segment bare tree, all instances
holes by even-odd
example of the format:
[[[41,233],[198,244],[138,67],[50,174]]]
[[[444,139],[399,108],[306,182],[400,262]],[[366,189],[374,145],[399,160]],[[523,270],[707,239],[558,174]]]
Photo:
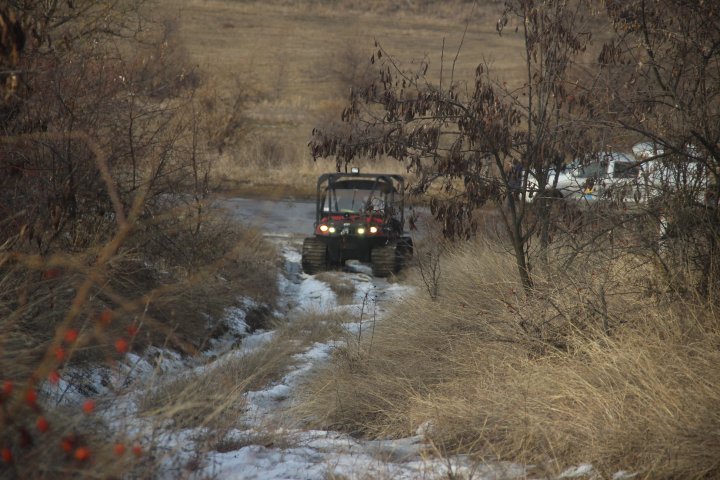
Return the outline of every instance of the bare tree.
[[[0,126],[0,137],[27,139],[0,145],[2,165],[10,174],[0,178],[0,242],[20,238],[44,256],[56,248],[77,250],[108,237],[114,228],[116,209],[98,172],[97,156],[76,133],[81,132],[103,151],[109,174],[117,186],[122,207],[127,208],[139,192],[146,192],[145,213],[149,219],[158,211],[167,207],[168,192],[192,191],[198,206],[207,194],[207,163],[205,134],[193,110],[199,78],[189,65],[187,54],[176,45],[173,22],[152,23],[148,18],[140,22],[142,2],[124,0],[108,3],[88,2],[22,2],[13,14],[24,27],[27,36],[33,39],[20,56],[10,50],[9,57],[15,65],[13,73],[19,80]]]
[[[412,188],[415,193],[432,193],[431,211],[442,222],[444,234],[449,237],[468,237],[477,227],[472,211],[490,201],[497,205],[512,245],[520,278],[527,289],[532,288],[530,241],[540,231],[544,248],[549,243],[550,201],[529,202],[529,184],[536,184],[535,196],[547,198],[546,185],[554,183],[550,175],[563,167],[567,153],[577,151],[582,142],[582,127],[572,119],[581,112],[577,104],[573,113],[568,78],[573,59],[585,50],[590,35],[581,29],[587,4],[582,1],[557,0],[542,2],[534,0],[508,0],[497,31],[504,35],[509,26],[517,26],[524,41],[526,78],[521,87],[512,90],[490,76],[487,65],[479,65],[469,94],[454,77],[454,67],[433,85],[426,77],[427,63],[412,71],[405,70],[379,46],[371,61],[380,63],[380,78],[365,88],[354,90],[341,119],[352,127],[333,131],[314,130],[311,145],[313,156],[336,156],[338,168],[358,157],[387,155],[406,163],[408,169],[418,174],[419,180]]]
[[[648,171],[655,189],[651,194],[650,214],[670,224],[662,228],[663,237],[654,247],[655,257],[669,278],[675,277],[675,285],[682,289],[694,282],[701,292],[709,293],[720,285],[720,267],[718,263],[720,224],[717,207],[720,196],[720,6],[715,2],[687,2],[675,0],[647,1],[606,1],[607,12],[617,34],[604,47],[600,56],[602,87],[607,90],[606,102],[597,107],[606,125],[633,132],[648,143]],[[681,272],[691,265],[691,278]]]

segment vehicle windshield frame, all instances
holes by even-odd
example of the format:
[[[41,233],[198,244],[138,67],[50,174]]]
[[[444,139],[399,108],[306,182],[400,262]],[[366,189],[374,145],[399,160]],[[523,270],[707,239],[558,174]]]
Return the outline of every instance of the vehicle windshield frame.
[[[348,213],[357,214],[365,212],[369,210],[383,210],[387,204],[387,194],[374,189],[350,188],[334,188],[329,190],[323,199],[322,206],[322,211],[326,213]]]

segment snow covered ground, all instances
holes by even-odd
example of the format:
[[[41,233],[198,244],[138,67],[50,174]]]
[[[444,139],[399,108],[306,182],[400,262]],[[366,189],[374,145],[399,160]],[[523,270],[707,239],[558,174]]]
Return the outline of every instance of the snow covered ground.
[[[521,466],[508,464],[477,465],[463,457],[442,460],[434,459],[427,453],[429,449],[422,435],[396,440],[361,441],[337,432],[309,430],[285,425],[284,413],[293,403],[293,392],[307,373],[329,358],[338,341],[317,343],[304,352],[297,355],[294,369],[277,382],[260,391],[249,392],[246,396],[248,406],[243,423],[250,427],[244,431],[235,430],[230,434],[241,444],[246,438],[250,444],[237,450],[223,453],[213,452],[209,454],[209,463],[204,473],[226,479],[321,479],[338,477],[352,479],[359,478],[425,479],[444,478],[521,478],[525,472]],[[287,314],[291,319],[295,310],[321,310],[339,309],[356,313],[348,318],[358,318],[357,314],[370,296],[376,306],[377,319],[381,321],[387,305],[394,299],[410,293],[410,287],[369,276],[368,267],[360,264],[351,264],[345,274],[355,285],[354,303],[338,306],[335,294],[326,283],[299,272],[300,255],[296,249],[287,243],[283,249],[287,272],[280,281],[282,291],[293,307]],[[261,430],[273,429],[273,435],[283,439],[277,446],[254,445],[250,442]],[[354,321],[343,326],[352,333],[371,326]],[[369,314],[363,323],[371,322],[372,318]]]
[[[233,430],[229,436],[239,444],[249,443],[238,450],[221,453],[210,453],[209,462],[204,474],[231,479],[322,479],[340,475],[345,478],[432,478],[448,467],[421,460],[425,446],[420,436],[401,440],[362,442],[336,432],[309,430],[288,426],[283,413],[292,405],[294,389],[313,368],[328,359],[338,342],[334,340],[326,343],[316,343],[306,351],[296,355],[294,368],[279,381],[262,390],[246,393],[247,409],[242,423],[248,426],[247,431]],[[368,297],[373,298],[377,316],[382,316],[386,301],[409,294],[409,288],[369,276],[367,267],[359,264],[351,265],[351,271],[344,273],[355,285],[354,303],[338,306],[336,295],[327,284],[310,275],[300,273],[300,255],[294,246],[284,243],[285,273],[279,281],[285,304],[290,304],[290,309],[327,311],[340,308],[347,313],[348,321],[344,326],[352,334],[364,327],[357,319]],[[277,445],[254,445],[251,440],[263,431],[283,440]],[[255,342],[252,335],[246,339],[244,347]],[[371,322],[369,318],[362,323]]]
[[[231,429],[221,441],[228,447],[210,451],[200,451],[201,442],[210,432],[203,428],[174,429],[139,415],[142,395],[180,376],[206,373],[223,366],[228,361],[264,347],[276,334],[271,331],[257,331],[249,334],[245,319],[246,312],[256,306],[250,299],[245,299],[240,307],[228,310],[223,321],[228,327],[224,337],[214,340],[199,358],[189,359],[166,350],[151,348],[142,356],[130,354],[116,367],[66,373],[67,378],[74,376],[83,381],[65,382],[46,388],[45,397],[56,404],[78,405],[88,396],[111,399],[98,411],[112,428],[143,444],[152,445],[154,454],[165,467],[155,473],[157,478],[282,479],[459,479],[476,480],[528,478],[529,471],[523,465],[501,462],[478,463],[463,455],[441,459],[433,454],[420,428],[415,436],[403,439],[366,441],[339,432],[310,430],[292,421],[287,413],[295,400],[297,388],[311,371],[326,362],[341,340],[316,343],[295,356],[292,369],[279,380],[261,389],[244,394],[245,407],[238,422],[244,429]],[[291,234],[276,234],[271,237],[279,245],[285,262],[283,272],[278,279],[282,310],[274,313],[289,320],[309,310],[346,312],[349,320],[343,326],[351,335],[372,328],[371,322],[380,321],[393,300],[411,294],[411,287],[373,277],[368,266],[352,262],[341,275],[355,286],[353,301],[339,306],[337,296],[326,282],[301,272],[300,242]],[[563,473],[563,478],[598,478],[591,465],[582,465]],[[194,457],[199,459],[196,470],[185,468]]]
[[[232,429],[223,440],[224,445],[243,445],[234,450],[201,452],[201,469],[193,472],[183,469],[198,452],[199,442],[209,434],[204,428],[178,430],[139,413],[142,395],[182,376],[202,374],[222,367],[228,361],[260,349],[274,337],[274,331],[258,331],[250,334],[244,320],[246,312],[256,306],[250,299],[243,299],[241,307],[228,309],[223,322],[228,326],[226,336],[214,340],[198,359],[186,358],[172,351],[151,347],[142,356],[131,353],[115,366],[67,370],[58,385],[46,385],[43,393],[48,402],[58,405],[79,406],[88,396],[98,400],[97,411],[114,431],[152,448],[155,456],[162,459],[164,470],[156,472],[157,478],[176,478],[265,479],[387,478],[400,479],[471,478],[515,478],[524,475],[524,469],[516,464],[475,465],[464,457],[441,460],[433,459],[421,433],[407,439],[363,441],[338,432],[307,430],[289,420],[286,412],[295,400],[295,390],[309,372],[326,361],[337,346],[344,344],[340,339],[312,345],[295,356],[292,369],[279,380],[261,390],[246,392],[244,413],[237,423],[246,429]],[[334,310],[347,314],[348,320],[343,326],[351,336],[372,329],[371,322],[380,321],[392,300],[409,294],[412,287],[372,277],[370,267],[357,263],[350,263],[346,271],[337,273],[352,282],[355,289],[352,302],[340,305],[336,295],[327,283],[301,272],[299,244],[290,237],[275,236],[285,261],[284,269],[278,280],[284,311],[275,313],[289,319],[313,310],[327,313]],[[275,438],[274,445],[267,445],[267,438]]]

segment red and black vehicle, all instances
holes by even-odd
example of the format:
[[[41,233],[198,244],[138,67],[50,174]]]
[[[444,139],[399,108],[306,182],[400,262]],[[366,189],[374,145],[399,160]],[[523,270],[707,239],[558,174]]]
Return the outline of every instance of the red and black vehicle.
[[[412,239],[404,234],[404,180],[402,176],[391,174],[361,174],[354,168],[352,173],[328,173],[320,176],[317,185],[316,215],[314,236],[306,238],[303,243],[302,266],[305,273],[314,274],[334,266],[340,266],[350,259],[371,263],[374,275],[383,277],[398,272],[412,255]]]

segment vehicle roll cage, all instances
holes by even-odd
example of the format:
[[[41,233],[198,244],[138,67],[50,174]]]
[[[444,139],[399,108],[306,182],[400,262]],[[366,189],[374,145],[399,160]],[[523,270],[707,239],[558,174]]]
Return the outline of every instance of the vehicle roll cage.
[[[386,193],[399,194],[400,225],[404,225],[404,179],[401,175],[393,174],[351,173],[328,173],[320,175],[317,184],[315,227],[319,224],[323,214],[322,206],[323,198],[323,190],[328,191],[333,190],[338,182],[351,182],[354,180],[374,180],[371,192],[380,191]],[[386,186],[387,190],[377,188],[381,185]],[[397,203],[393,194],[393,204]]]

